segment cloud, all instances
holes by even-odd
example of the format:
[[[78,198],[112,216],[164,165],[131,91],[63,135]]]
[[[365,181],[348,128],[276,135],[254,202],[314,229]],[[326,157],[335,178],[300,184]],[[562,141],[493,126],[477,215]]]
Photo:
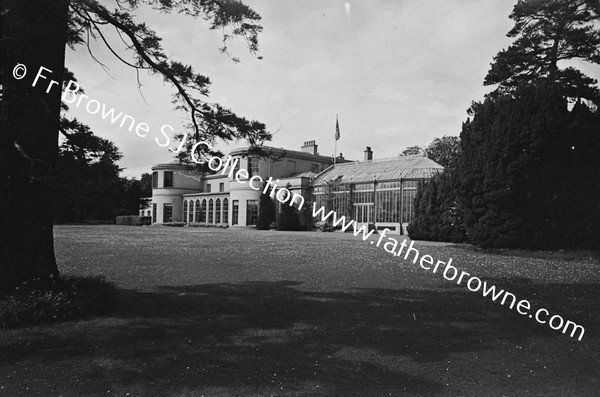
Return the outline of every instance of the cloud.
[[[212,79],[211,101],[222,103],[247,118],[261,120],[278,132],[270,145],[297,150],[305,140],[316,139],[322,154],[333,154],[335,115],[339,113],[342,136],[337,148],[348,158],[361,159],[364,146],[371,145],[379,157],[394,156],[405,146],[426,144],[437,136],[458,132],[471,101],[480,98],[488,89],[481,85],[493,56],[510,41],[504,36],[513,24],[508,18],[512,5],[504,0],[450,0],[431,2],[416,0],[375,0],[367,2],[337,0],[328,2],[318,0],[288,1],[255,0],[250,4],[262,17],[263,32],[260,37],[262,61],[248,55],[243,42],[232,43],[231,50],[243,60],[238,65],[219,53],[220,32],[210,30],[205,22],[180,15],[164,15],[143,7],[137,14],[139,20],[144,21],[162,37],[165,50],[172,58],[188,63]],[[67,65],[73,70],[88,94],[158,128],[163,124],[169,124],[180,131],[188,119],[188,114],[174,111],[170,100],[174,90],[155,76],[141,75],[143,98],[138,90],[134,71],[116,61],[101,43],[93,47],[97,56],[109,66],[113,80],[94,63],[83,48],[67,55]],[[172,160],[172,155],[149,139],[141,138],[74,109],[73,113],[89,124],[98,135],[114,141],[124,154],[121,165],[128,168],[126,175],[136,175],[153,164]],[[118,43],[119,39],[113,35],[110,42]]]

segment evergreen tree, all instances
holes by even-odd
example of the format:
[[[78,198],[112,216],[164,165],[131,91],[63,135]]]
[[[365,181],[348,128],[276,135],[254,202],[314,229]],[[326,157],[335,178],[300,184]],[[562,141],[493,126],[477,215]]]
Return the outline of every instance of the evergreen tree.
[[[472,107],[473,121],[464,124],[462,133],[463,155],[459,164],[460,194],[465,211],[465,224],[472,242],[481,246],[496,247],[526,247],[530,248],[555,247],[594,247],[598,242],[598,224],[600,220],[600,210],[597,205],[600,193],[600,184],[596,177],[600,172],[600,164],[597,154],[600,149],[600,137],[597,128],[600,117],[581,102],[570,113],[561,90],[556,86],[527,86],[515,91],[514,97],[489,98]]]
[[[428,181],[420,184],[414,201],[415,215],[413,220],[408,227],[409,236],[413,239],[422,240],[456,242],[466,242],[467,238],[462,216],[463,210],[458,198],[456,170],[452,168],[443,171],[435,175]]]
[[[299,218],[299,214],[296,208],[285,203],[281,203],[281,211],[279,214],[279,220],[277,226],[277,230],[288,231],[297,231],[301,229],[301,226]]]
[[[137,213],[137,205],[126,202],[128,180],[119,177],[121,170],[117,163],[123,157],[116,146],[110,141],[94,135],[90,129],[76,120],[69,120],[64,117],[61,121],[61,128],[66,139],[59,148],[55,185],[56,192],[55,205],[55,219],[63,221],[82,221],[87,219],[106,220],[113,219],[114,210],[121,208],[126,214]]]
[[[275,220],[275,204],[273,200],[270,196],[272,188],[265,193],[261,193],[259,201],[259,212],[256,225],[257,229],[262,230],[269,230],[271,225]]]
[[[598,26],[600,10],[600,3],[596,0],[519,0],[509,17],[516,23],[506,36],[516,39],[507,49],[503,50],[496,56],[484,81],[485,85],[499,84],[498,91],[502,93],[513,92],[519,87],[542,81],[560,86],[564,95],[574,99],[583,98],[596,101],[600,98],[600,92],[596,86],[597,80],[572,67],[560,68],[560,61],[576,59],[593,63],[600,63],[600,30]]]
[[[280,206],[281,210],[277,224],[277,229],[280,230],[293,231],[297,231],[301,229],[300,216],[299,212],[296,207],[297,204],[291,205],[289,200],[285,202],[280,202]],[[289,191],[291,186],[291,185],[288,183],[286,187]]]
[[[131,13],[143,4],[165,13],[181,13],[200,20],[208,21],[210,29],[223,30],[222,52],[228,54],[227,41],[235,37],[244,38],[252,54],[257,53],[260,15],[239,1],[229,0],[198,0],[180,1],[149,0],[142,2],[135,0],[118,1],[116,10],[111,11],[96,0],[41,0],[37,1],[3,0],[0,7],[0,34],[2,41],[0,61],[2,96],[0,107],[0,256],[0,289],[9,289],[27,280],[38,277],[58,276],[53,244],[53,207],[55,170],[58,154],[58,136],[61,106],[61,91],[56,86],[47,92],[44,83],[33,86],[30,78],[18,79],[13,77],[13,69],[18,64],[25,64],[32,75],[41,65],[51,70],[53,80],[64,81],[65,46],[75,49],[78,45],[89,45],[90,38],[100,38],[110,48],[106,35],[107,31],[114,29],[126,40],[133,59],[111,47],[118,59],[133,68],[156,74],[174,87],[176,107],[189,112],[193,138],[187,141],[245,139],[253,146],[271,138],[263,123],[247,120],[218,105],[206,100],[209,90],[210,81],[208,77],[195,72],[192,67],[170,59],[161,46],[161,38],[144,23],[136,23]]]

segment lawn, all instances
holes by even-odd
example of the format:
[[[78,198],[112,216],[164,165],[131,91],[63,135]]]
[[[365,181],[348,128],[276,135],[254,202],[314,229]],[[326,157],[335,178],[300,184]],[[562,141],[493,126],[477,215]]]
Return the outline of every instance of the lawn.
[[[479,396],[484,395],[597,396],[600,392],[600,262],[583,254],[554,254],[507,251],[483,254],[467,246],[420,242],[415,243],[420,252],[441,260],[453,259],[453,265],[503,287],[518,296],[586,327],[582,342],[541,325],[481,296],[348,234],[191,228],[104,226],[56,226],[55,231],[56,256],[63,275],[103,275],[120,287],[120,306],[108,316],[18,329],[0,330],[0,395],[131,395],[181,396],[314,395],[448,395]]]

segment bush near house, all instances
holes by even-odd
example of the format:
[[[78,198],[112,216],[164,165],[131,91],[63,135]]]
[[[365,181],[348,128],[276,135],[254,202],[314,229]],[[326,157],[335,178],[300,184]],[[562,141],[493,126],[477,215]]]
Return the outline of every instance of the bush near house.
[[[458,243],[467,241],[467,235],[462,216],[463,211],[458,199],[457,192],[456,173],[454,169],[447,169],[435,175],[427,182],[421,183],[414,201],[415,215],[408,227],[408,234],[413,239],[419,240],[440,241]]]
[[[276,212],[275,204],[273,200],[270,196],[272,190],[269,190],[265,193],[261,193],[259,201],[259,212],[256,224],[257,229],[262,230],[269,230],[271,226],[275,220],[275,210]]]
[[[131,215],[124,216],[116,216],[116,225],[129,225],[134,226],[151,225],[151,217],[147,216]]]
[[[301,225],[298,212],[294,206],[290,206],[286,203],[281,204],[281,211],[279,214],[279,218],[277,226],[277,230],[288,231],[296,231],[301,230]]]

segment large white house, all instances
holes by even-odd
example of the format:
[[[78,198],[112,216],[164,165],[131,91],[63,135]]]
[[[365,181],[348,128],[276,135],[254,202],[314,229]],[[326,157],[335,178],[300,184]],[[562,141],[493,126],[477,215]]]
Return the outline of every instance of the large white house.
[[[338,213],[354,219],[359,223],[373,224],[377,229],[388,228],[397,233],[406,233],[406,227],[414,214],[413,203],[419,181],[425,180],[444,168],[423,155],[411,156],[401,156],[391,159],[373,160],[370,146],[365,151],[364,162],[349,161],[340,156],[334,162],[332,157],[318,155],[316,141],[307,141],[299,151],[262,146],[262,150],[267,156],[257,156],[249,153],[249,147],[235,149],[228,154],[238,160],[236,170],[240,168],[248,171],[248,179],[240,181],[235,179],[235,173],[202,173],[194,167],[174,162],[152,166],[153,192],[149,208],[141,211],[141,215],[151,215],[153,224],[173,222],[223,224],[233,227],[254,226],[257,220],[261,190],[252,189],[247,180],[257,175],[264,181],[271,177],[281,187],[285,186],[293,193],[301,195],[308,201],[314,201],[320,206],[328,203]]]

